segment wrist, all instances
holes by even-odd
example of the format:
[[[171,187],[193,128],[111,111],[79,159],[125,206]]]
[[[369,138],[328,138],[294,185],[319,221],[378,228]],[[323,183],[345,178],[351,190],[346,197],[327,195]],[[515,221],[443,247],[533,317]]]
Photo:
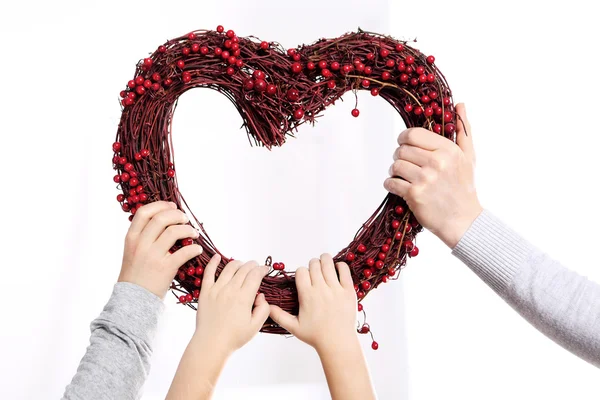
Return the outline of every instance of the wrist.
[[[360,343],[357,335],[353,331],[348,334],[343,336],[334,337],[329,340],[325,340],[315,344],[314,348],[321,359],[324,357],[334,356],[340,353],[346,353],[352,350],[356,349],[360,349]]]
[[[199,352],[203,354],[211,354],[211,357],[220,360],[227,360],[233,352],[230,346],[223,340],[222,335],[207,335],[200,331],[196,330],[190,341],[189,346],[195,348]]]
[[[456,218],[448,219],[443,227],[435,233],[450,249],[454,248],[462,238],[483,210],[482,206],[478,202],[461,215],[457,216]]]

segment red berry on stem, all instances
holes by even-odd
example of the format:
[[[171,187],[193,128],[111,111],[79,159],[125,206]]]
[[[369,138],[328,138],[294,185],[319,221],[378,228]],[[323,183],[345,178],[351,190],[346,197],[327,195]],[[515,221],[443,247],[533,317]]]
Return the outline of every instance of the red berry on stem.
[[[250,91],[248,90],[252,90],[254,87],[254,80],[250,78],[249,78],[245,80],[243,86],[244,84],[244,89]]]
[[[235,74],[235,69],[232,67],[228,67],[226,71],[227,74],[230,75],[230,76]]]
[[[221,55],[223,51],[222,49],[217,47],[216,49],[215,47],[214,54],[217,56],[221,56]]]
[[[140,194],[139,195],[139,201],[143,203],[144,202],[146,202],[148,198],[147,194],[143,193],[142,193]]]
[[[384,252],[380,252],[378,255],[379,260],[383,260],[381,261],[385,260],[386,256],[386,254]]]
[[[388,271],[388,275],[391,277],[395,276],[396,272],[397,271],[393,268],[389,268]]]
[[[260,45],[260,48],[264,50],[268,49],[269,47],[269,46],[268,42],[264,41],[262,41]]]
[[[438,124],[435,124],[433,128],[433,131],[436,133],[440,134],[442,130],[442,125]]]
[[[318,65],[320,69],[326,69],[328,65],[326,61],[324,60],[320,60],[322,61],[319,61]]]
[[[302,69],[302,65],[298,62],[296,62],[292,64],[291,69],[293,73],[297,74],[301,72],[303,68]]]
[[[363,305],[359,303],[358,302],[357,309],[359,312],[363,311]]]
[[[345,259],[346,257],[346,261],[353,262],[355,258],[355,254],[351,252],[349,252],[348,254],[347,252]]]
[[[222,25],[218,25],[216,30],[217,30],[218,33],[222,33],[224,31],[224,27]]]
[[[269,84],[267,87],[266,91],[268,95],[274,95],[276,93],[277,89],[275,85],[273,84]]]
[[[365,290],[369,290],[371,287],[371,283],[367,281],[364,281],[361,283],[361,287]]]
[[[143,157],[148,157],[150,153],[148,149],[142,149],[141,152],[140,152]]]
[[[415,60],[413,56],[407,56],[405,60],[406,64],[410,64],[408,65],[414,64]]]
[[[448,111],[447,110],[444,114],[443,121],[446,123],[448,123],[452,121],[453,117],[452,113]]]
[[[286,96],[288,100],[292,101],[293,102],[297,101],[299,98],[299,94],[298,90],[294,88],[290,88],[287,92]]]
[[[377,350],[379,348],[379,344],[375,341],[373,341],[371,346],[373,350]]]
[[[375,263],[375,267],[378,269],[382,269],[384,266],[384,265],[383,261],[379,260]]]
[[[368,325],[364,325],[360,328],[359,333],[364,334],[368,333],[370,330]]]
[[[390,72],[386,71],[385,70],[382,74],[381,79],[385,81],[390,79],[391,77],[391,76]]]
[[[366,279],[368,279],[372,276],[373,272],[371,269],[364,269],[363,271],[363,275],[364,275]]]
[[[429,56],[428,56],[426,60],[428,64],[433,64],[435,61],[435,57],[431,55]]]
[[[193,266],[189,266],[191,267],[188,267],[187,271],[186,271],[188,275],[192,276],[194,275],[196,271],[194,267]]]
[[[447,134],[452,134],[454,133],[456,129],[455,125],[450,123],[451,124],[446,124],[444,128],[444,132]]]
[[[301,108],[297,108],[294,112],[294,118],[298,120],[303,118],[304,116],[304,110]]]
[[[363,244],[359,244],[358,249],[357,247],[358,252],[362,253],[366,252],[367,249],[365,245]]]
[[[254,90],[258,92],[263,92],[266,90],[267,86],[267,84],[265,80],[261,79],[257,79],[254,83]]]
[[[355,108],[355,110],[354,108],[351,112],[352,116],[357,117],[359,116],[360,112],[359,110]]]
[[[339,62],[332,62],[331,65],[331,70],[336,71],[340,69],[340,65]]]
[[[334,80],[329,80],[328,82],[327,80],[327,85],[329,89],[334,89],[336,86],[336,84]]]
[[[385,242],[385,244],[391,244],[392,239],[391,238],[387,238]]]
[[[371,94],[372,96],[376,96],[380,94],[379,93],[380,89],[378,88],[372,88],[371,90]]]
[[[389,50],[388,50],[384,48],[380,50],[380,53],[381,57],[385,58],[386,57],[389,55]]]
[[[409,80],[409,75],[405,74],[401,74],[400,79],[401,82],[404,83],[408,82]]]
[[[123,202],[125,198],[126,197],[122,194],[118,194],[117,197],[117,201],[119,202]]]
[[[363,79],[361,83],[361,84],[364,88],[368,88],[370,85],[370,81],[367,79]]]
[[[167,176],[171,178],[173,178],[175,175],[175,170],[173,169],[169,169],[167,172]]]
[[[363,298],[365,295],[366,294],[362,291],[358,291],[357,293],[357,297],[359,298]]]
[[[395,61],[392,59],[388,59],[386,62],[386,66],[390,68],[393,68],[395,65]]]
[[[387,283],[389,279],[387,275],[385,275],[384,277],[383,275],[382,281],[383,283]]]
[[[126,212],[130,211],[130,205],[128,203],[124,203],[122,206],[122,210]]]
[[[167,52],[166,51],[166,46],[162,45],[158,47],[158,51],[161,53]]]
[[[312,71],[316,69],[316,66],[314,62],[308,62],[307,65],[307,69]]]
[[[367,59],[369,60],[373,60],[375,56],[374,53],[368,53],[366,56]]]
[[[186,297],[185,295],[181,295],[179,298],[180,303],[186,304],[185,303],[187,302]]]
[[[150,58],[145,58],[143,61],[143,65],[147,67],[148,68],[150,68],[153,64],[153,60]]]
[[[233,38],[235,36],[235,32],[233,30],[229,30],[226,32],[226,36],[229,38]]]
[[[368,258],[366,262],[366,264],[370,267],[374,266],[375,264],[375,260],[372,258]]]
[[[364,74],[367,75],[367,76],[372,74],[372,67],[368,66],[367,65],[364,69]]]
[[[113,177],[113,181],[116,183],[120,183],[121,181],[120,175],[116,175]]]
[[[188,294],[190,293],[186,294],[186,300],[187,302],[191,302],[193,299],[193,298],[192,294]]]
[[[418,247],[415,246],[410,252],[410,254],[409,252],[410,257],[415,257],[419,254],[419,250]]]
[[[401,52],[404,48],[403,44],[398,43],[397,45],[396,43],[396,51],[400,52],[400,50]]]
[[[390,247],[388,244],[384,244],[381,249],[383,251],[381,252],[387,253],[389,251]]]

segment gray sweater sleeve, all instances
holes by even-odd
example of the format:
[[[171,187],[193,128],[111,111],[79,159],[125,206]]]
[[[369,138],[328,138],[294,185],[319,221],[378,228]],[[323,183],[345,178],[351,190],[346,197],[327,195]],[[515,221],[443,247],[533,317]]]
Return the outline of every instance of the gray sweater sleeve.
[[[91,333],[90,344],[71,382],[66,388],[63,398],[67,400],[84,399],[140,399],[141,389],[150,370],[151,344],[157,328],[158,319],[164,308],[163,302],[155,295],[135,284],[121,282],[115,285],[112,295],[100,316],[91,323]]]
[[[468,266],[488,285],[523,317],[540,331],[563,347],[594,365],[600,368],[600,285],[567,269],[530,244],[491,213],[486,210],[478,217],[453,250],[453,254]]]

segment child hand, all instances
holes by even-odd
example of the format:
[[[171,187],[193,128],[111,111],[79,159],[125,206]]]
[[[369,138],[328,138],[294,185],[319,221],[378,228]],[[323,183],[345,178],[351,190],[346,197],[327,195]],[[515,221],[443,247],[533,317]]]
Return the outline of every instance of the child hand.
[[[324,351],[330,347],[342,346],[346,343],[354,343],[356,339],[356,296],[349,268],[346,263],[338,263],[339,280],[337,275],[332,257],[325,253],[320,260],[312,259],[309,264],[309,269],[302,267],[297,269],[295,278],[300,304],[299,315],[295,317],[274,305],[270,305],[270,314],[272,319],[299,339],[313,347],[319,352]]]
[[[200,235],[191,225],[185,225],[189,220],[185,214],[177,209],[174,203],[159,201],[141,207],[135,214],[125,239],[122,267],[118,281],[134,283],[146,289],[161,298],[164,297],[179,267],[202,252],[202,247],[196,244],[183,247],[172,254],[168,253],[177,240],[190,237],[195,239]]]
[[[229,354],[243,346],[261,329],[269,314],[269,306],[263,294],[257,295],[262,280],[269,270],[267,266],[258,266],[256,262],[243,263],[239,261],[232,261],[225,267],[215,282],[215,272],[221,258],[216,254],[206,266],[198,304],[196,332],[192,341],[210,345],[213,351]]]

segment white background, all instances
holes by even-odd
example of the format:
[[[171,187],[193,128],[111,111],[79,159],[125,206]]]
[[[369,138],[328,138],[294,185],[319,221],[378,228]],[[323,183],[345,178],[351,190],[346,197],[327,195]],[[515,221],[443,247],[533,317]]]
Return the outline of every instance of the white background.
[[[391,34],[400,39],[418,38],[417,48],[435,55],[458,100],[467,102],[478,157],[477,182],[482,203],[543,249],[575,270],[599,282],[597,185],[599,136],[598,27],[591,1],[504,1],[499,3],[456,1],[289,1],[221,2],[108,1],[95,5],[72,1],[3,3],[0,7],[0,87],[2,191],[2,323],[0,347],[0,399],[58,398],[74,373],[89,341],[89,322],[98,315],[109,296],[120,267],[122,240],[129,224],[116,203],[110,152],[120,114],[117,95],[134,71],[135,63],[171,36],[222,24],[238,33],[281,42],[286,48],[360,28]],[[351,118],[352,96],[328,110],[315,128],[305,127],[281,149],[250,148],[233,106],[216,92],[195,90],[185,95],[175,116],[174,131],[179,181],[186,198],[224,254],[262,260],[269,254],[295,267],[324,251],[335,252],[344,245],[385,195],[382,185],[402,122],[382,100],[361,92],[359,98],[360,118]],[[410,261],[400,280],[375,291],[364,303],[381,350],[372,352],[367,339],[362,340],[380,399],[487,398],[597,399],[599,371],[563,350],[526,323],[427,232],[418,237],[422,255]],[[324,377],[314,352],[294,339],[260,335],[230,360],[219,382],[217,398],[327,398]],[[184,348],[193,331],[194,314],[168,297],[144,399],[163,398]]]

